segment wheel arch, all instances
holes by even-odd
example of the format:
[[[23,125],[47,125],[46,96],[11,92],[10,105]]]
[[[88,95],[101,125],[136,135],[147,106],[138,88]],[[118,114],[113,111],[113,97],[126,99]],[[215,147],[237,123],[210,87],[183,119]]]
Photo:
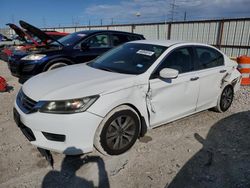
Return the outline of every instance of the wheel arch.
[[[102,122],[98,125],[96,131],[94,132],[98,132],[103,123],[106,119],[106,117],[107,117],[111,114],[118,108],[122,106],[126,106],[131,108],[132,109],[136,112],[136,114],[139,118],[140,124],[139,137],[143,137],[146,133],[148,128],[144,117],[142,115],[136,106],[130,103],[122,103],[118,105],[117,105],[107,112],[104,117]],[[129,108],[127,109],[130,110]]]
[[[147,133],[147,125],[145,119],[137,108],[132,104],[128,103],[125,103],[121,105],[126,105],[130,107],[135,110],[140,119],[140,132],[139,136],[142,137]]]
[[[45,64],[43,67],[43,71],[45,71],[52,65],[58,62],[63,62],[69,64],[67,65],[71,65],[75,63],[69,58],[65,57],[59,57],[61,58],[56,58],[51,60],[46,63]]]

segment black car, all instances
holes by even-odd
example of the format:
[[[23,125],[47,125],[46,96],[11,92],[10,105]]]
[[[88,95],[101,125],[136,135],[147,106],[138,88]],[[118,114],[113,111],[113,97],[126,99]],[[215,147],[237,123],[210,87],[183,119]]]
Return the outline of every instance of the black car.
[[[12,75],[21,78],[18,80],[22,83],[31,77],[45,71],[68,65],[79,63],[87,62],[93,59],[114,47],[129,41],[140,40],[144,39],[143,35],[125,32],[106,30],[89,30],[85,31],[82,31],[70,34],[58,40],[54,40],[54,42],[47,44],[46,47],[39,48],[37,51],[24,54],[22,53],[15,53],[10,57],[9,62],[9,68],[11,71]],[[26,23],[20,22],[20,25],[27,30],[32,32],[36,31],[38,35],[42,35],[41,38],[48,37],[48,41],[52,39],[43,32],[41,32],[32,26]]]

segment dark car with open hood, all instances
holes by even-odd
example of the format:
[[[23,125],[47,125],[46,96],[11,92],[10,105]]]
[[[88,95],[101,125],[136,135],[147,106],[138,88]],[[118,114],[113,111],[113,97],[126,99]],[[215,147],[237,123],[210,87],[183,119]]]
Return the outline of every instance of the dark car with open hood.
[[[10,57],[9,62],[9,68],[11,71],[12,75],[18,77],[21,84],[31,77],[45,71],[68,65],[87,62],[92,60],[97,57],[114,47],[129,41],[140,40],[144,39],[143,35],[133,33],[117,31],[105,30],[89,30],[77,32],[68,35],[57,40],[48,36],[48,35],[37,28],[26,23],[20,21],[20,25],[28,31],[34,33],[41,38],[46,39],[49,41],[46,46],[41,47],[29,53],[15,53]]]
[[[5,24],[8,26],[15,32],[21,42],[17,43],[13,43],[7,44],[1,49],[1,56],[0,54],[1,59],[2,59],[7,62],[9,58],[14,52],[15,51],[24,53],[23,52],[34,50],[38,47],[45,46],[48,41],[45,39],[40,37],[39,34],[37,37],[36,33],[25,31],[27,30],[22,29],[16,25],[11,23]],[[51,31],[42,31],[44,32],[51,37],[58,39],[62,37],[67,35],[68,33],[63,32]],[[22,21],[20,22],[24,23],[26,22]]]

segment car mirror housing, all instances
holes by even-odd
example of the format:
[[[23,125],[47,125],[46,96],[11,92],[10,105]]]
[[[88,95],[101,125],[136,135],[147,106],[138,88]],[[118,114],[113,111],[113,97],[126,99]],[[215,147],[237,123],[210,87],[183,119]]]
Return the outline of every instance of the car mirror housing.
[[[166,79],[173,79],[178,77],[179,71],[174,69],[168,68],[164,68],[160,71],[159,75],[161,78]]]

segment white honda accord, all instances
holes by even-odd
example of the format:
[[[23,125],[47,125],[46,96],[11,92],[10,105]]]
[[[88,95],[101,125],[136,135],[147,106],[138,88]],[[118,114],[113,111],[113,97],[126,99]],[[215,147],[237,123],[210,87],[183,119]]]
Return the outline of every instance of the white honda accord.
[[[208,109],[213,108],[220,112],[226,111],[232,103],[235,91],[239,89],[241,76],[237,69],[237,64],[217,49],[211,46],[203,44],[171,41],[149,41],[145,40],[126,43],[110,51],[89,63],[69,66],[43,73],[27,81],[20,90],[17,96],[14,109],[14,118],[18,126],[33,145],[46,150],[51,150],[71,155],[90,152],[95,148],[102,153],[112,155],[118,155],[130,149],[139,137],[144,135],[147,130],[186,116]]]

